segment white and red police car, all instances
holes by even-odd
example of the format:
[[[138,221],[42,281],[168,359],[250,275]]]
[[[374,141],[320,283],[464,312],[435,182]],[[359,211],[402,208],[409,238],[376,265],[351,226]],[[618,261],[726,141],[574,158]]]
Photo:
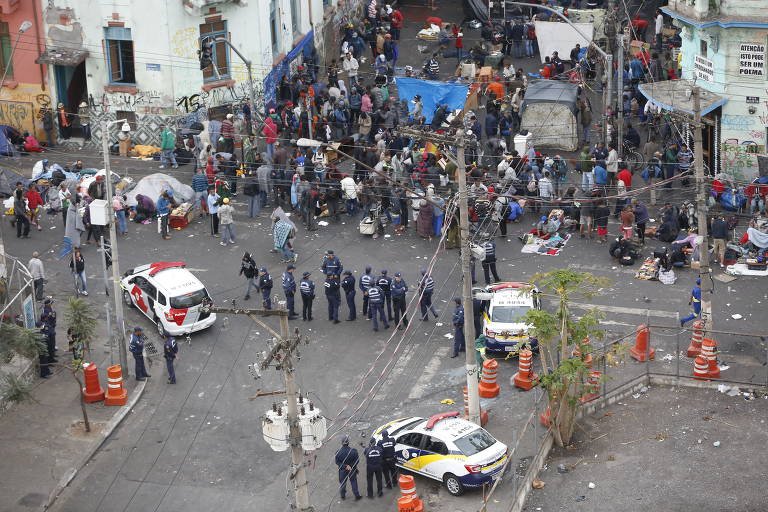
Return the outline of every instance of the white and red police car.
[[[123,299],[126,305],[136,307],[156,324],[160,336],[170,335],[175,336],[183,335],[202,330],[213,324],[216,319],[215,313],[200,311],[200,305],[210,298],[205,286],[188,270],[184,262],[155,262],[128,270],[120,283],[123,293]]]

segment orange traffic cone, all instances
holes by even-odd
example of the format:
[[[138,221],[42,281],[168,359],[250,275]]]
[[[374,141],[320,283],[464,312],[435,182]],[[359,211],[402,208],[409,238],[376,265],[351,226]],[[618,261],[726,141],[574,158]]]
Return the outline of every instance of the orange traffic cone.
[[[551,425],[551,407],[548,407],[541,415],[540,413],[539,419],[540,423],[546,427],[550,427]]]
[[[485,398],[493,398],[499,395],[500,387],[496,382],[497,378],[498,362],[494,359],[484,360],[481,378],[479,385],[479,396]]]
[[[701,354],[695,358],[694,363],[693,377],[697,380],[709,380],[708,361]]]
[[[705,323],[703,320],[697,320],[693,323],[692,330],[692,335],[690,344],[687,350],[687,356],[690,358],[694,358],[699,355],[701,351],[702,343],[704,337]]]
[[[594,370],[591,370],[587,378],[587,381],[584,385],[586,393],[580,400],[581,403],[585,403],[593,400],[599,397],[599,389],[600,377],[602,376],[602,372]]]
[[[650,329],[645,325],[641,325],[637,327],[636,336],[636,342],[634,347],[630,348],[630,355],[639,362],[645,362],[650,359],[652,361],[655,357],[655,349],[649,347],[649,341]]]
[[[84,363],[83,368],[85,386],[82,391],[83,393],[85,402],[90,403],[101,401],[105,399],[105,391],[100,386],[97,367],[94,363]]]
[[[593,358],[591,351],[587,350],[591,341],[589,337],[587,337],[582,341],[582,345],[588,345],[586,346],[583,354],[579,348],[578,343],[573,351],[572,354],[573,357],[580,358],[585,364],[588,368],[592,368]]]
[[[414,498],[410,496],[402,496],[397,499],[398,512],[414,512]]]
[[[467,419],[469,418],[469,402],[468,389],[465,385],[463,388],[464,400],[464,418]],[[488,422],[489,416],[487,411],[481,408],[480,412],[481,422],[481,426],[484,426]]]
[[[534,381],[538,381],[538,375],[532,372],[532,363],[533,355],[532,351],[526,349],[519,353],[519,370],[513,377],[513,384],[514,386],[527,391],[534,387]]]
[[[107,368],[108,385],[105,400],[105,405],[112,406],[121,406],[127,404],[127,390],[123,388],[122,370],[120,365],[114,365]]]
[[[714,339],[705,338],[702,343],[701,356],[707,360],[708,366],[708,374],[709,378],[714,379],[720,378],[720,370],[717,361],[716,350],[717,352],[717,343]]]

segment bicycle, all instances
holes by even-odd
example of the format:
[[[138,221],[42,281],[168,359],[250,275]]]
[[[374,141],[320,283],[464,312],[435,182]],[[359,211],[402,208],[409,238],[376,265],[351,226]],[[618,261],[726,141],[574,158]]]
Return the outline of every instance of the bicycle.
[[[630,171],[637,171],[641,169],[645,163],[645,160],[641,152],[636,148],[629,146],[625,141],[623,144],[624,152],[622,160]]]

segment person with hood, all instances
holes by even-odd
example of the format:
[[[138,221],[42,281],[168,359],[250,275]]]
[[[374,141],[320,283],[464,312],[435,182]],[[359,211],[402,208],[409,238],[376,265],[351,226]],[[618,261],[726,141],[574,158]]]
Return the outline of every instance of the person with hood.
[[[416,220],[418,233],[422,238],[426,238],[431,241],[434,230],[433,222],[434,212],[433,206],[425,199],[423,197],[419,202],[419,213]]]
[[[281,251],[283,258],[283,262],[290,263],[296,262],[298,258],[298,254],[294,252],[294,243],[297,232],[296,226],[290,219],[281,207],[277,207],[273,212],[271,216],[273,223],[272,231],[274,244],[274,249]]]
[[[245,251],[241,260],[241,267],[238,275],[243,275],[247,281],[247,286],[246,293],[243,300],[250,300],[250,292],[251,288],[255,288],[258,293],[260,290],[257,281],[258,268],[255,261],[252,257],[250,253]]]
[[[267,155],[271,158],[274,153],[275,149],[274,145],[277,141],[278,131],[277,126],[274,121],[271,117],[266,117],[265,124],[262,130],[262,135],[264,135],[267,148]]]

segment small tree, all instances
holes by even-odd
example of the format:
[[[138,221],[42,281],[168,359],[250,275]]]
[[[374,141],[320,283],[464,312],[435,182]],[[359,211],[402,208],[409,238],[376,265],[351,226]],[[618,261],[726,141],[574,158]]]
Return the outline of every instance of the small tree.
[[[547,390],[555,441],[560,447],[568,444],[573,433],[580,398],[584,395],[583,382],[587,367],[581,359],[570,357],[571,346],[576,346],[583,353],[590,350],[589,345],[584,343],[587,338],[601,339],[604,333],[598,329],[601,314],[597,309],[589,311],[577,319],[570,314],[569,302],[576,298],[590,299],[599,294],[600,289],[607,284],[607,280],[588,273],[581,273],[566,269],[560,269],[532,276],[531,283],[538,288],[541,294],[555,299],[558,304],[554,313],[542,310],[529,310],[523,320],[532,327],[531,334],[538,339],[543,373],[540,379],[541,385]]]
[[[71,333],[73,337],[80,341],[87,350],[90,351],[91,342],[94,340],[96,332],[97,322],[90,305],[83,300],[75,297],[70,297],[68,301],[65,317]]]
[[[34,360],[47,353],[47,348],[42,335],[38,329],[27,329],[10,322],[1,322],[0,327],[0,363],[8,364],[16,357]],[[22,402],[28,400],[33,400],[31,385],[17,375],[9,374],[4,376],[2,385],[0,385],[0,400],[5,404]]]

